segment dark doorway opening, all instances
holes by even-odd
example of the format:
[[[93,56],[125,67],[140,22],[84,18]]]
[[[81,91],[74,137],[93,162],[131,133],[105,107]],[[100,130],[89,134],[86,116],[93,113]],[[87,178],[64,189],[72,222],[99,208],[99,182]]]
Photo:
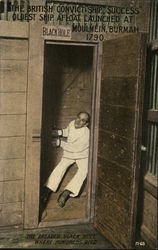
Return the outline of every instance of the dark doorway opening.
[[[44,60],[44,72],[43,95],[42,132],[41,155],[40,186],[42,187],[54,168],[59,162],[62,156],[62,148],[52,148],[52,140],[51,133],[52,129],[66,128],[70,121],[75,120],[76,114],[82,111],[87,111],[91,116],[92,110],[92,101],[94,76],[93,69],[93,46],[72,45],[50,44],[45,43]],[[79,220],[82,222],[87,221],[89,214],[88,198],[89,192],[88,182],[83,186],[82,191],[78,197],[69,199],[69,200],[64,208],[60,208],[57,203],[57,199],[59,195],[63,190],[66,185],[75,174],[77,170],[77,167],[74,163],[67,172],[57,192],[52,194],[45,210],[45,215],[41,222],[47,223],[54,222],[52,223],[75,220]]]

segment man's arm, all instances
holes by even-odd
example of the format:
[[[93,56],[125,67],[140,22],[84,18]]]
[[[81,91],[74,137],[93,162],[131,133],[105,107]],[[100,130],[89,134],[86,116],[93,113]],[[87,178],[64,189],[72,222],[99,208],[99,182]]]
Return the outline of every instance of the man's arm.
[[[64,137],[68,137],[69,130],[68,127],[64,129],[62,129],[62,136]]]
[[[56,130],[57,129],[51,131],[53,132],[51,133],[52,137],[67,137],[68,135],[68,128],[64,128],[66,129],[62,129]]]
[[[65,151],[77,153],[77,152],[81,152],[88,148],[89,146],[89,132],[85,133],[85,135],[81,137],[77,140],[73,142],[67,142],[61,141],[60,145]]]
[[[61,145],[61,138],[59,137],[68,137],[69,130],[68,126],[67,128],[61,129],[52,130],[52,133],[51,134],[54,139],[53,139],[51,143],[53,147],[60,147]]]

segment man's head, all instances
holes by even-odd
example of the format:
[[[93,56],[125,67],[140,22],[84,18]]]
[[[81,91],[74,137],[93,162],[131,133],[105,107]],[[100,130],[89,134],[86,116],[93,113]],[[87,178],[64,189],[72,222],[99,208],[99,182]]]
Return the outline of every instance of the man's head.
[[[76,118],[75,121],[75,128],[77,128],[88,127],[88,126],[90,122],[90,117],[89,113],[85,112],[82,112],[78,113]]]

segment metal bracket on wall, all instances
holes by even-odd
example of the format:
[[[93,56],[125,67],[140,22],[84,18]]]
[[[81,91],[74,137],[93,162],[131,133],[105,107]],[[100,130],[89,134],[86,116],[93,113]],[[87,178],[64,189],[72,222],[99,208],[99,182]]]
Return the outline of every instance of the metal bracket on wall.
[[[33,131],[32,135],[33,133],[32,137],[32,141],[35,142],[40,142],[41,140],[41,131],[39,130],[33,130]]]

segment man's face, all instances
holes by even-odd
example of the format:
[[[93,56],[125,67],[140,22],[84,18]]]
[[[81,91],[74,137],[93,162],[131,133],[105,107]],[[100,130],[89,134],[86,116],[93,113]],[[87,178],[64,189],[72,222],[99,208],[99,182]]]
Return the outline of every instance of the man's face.
[[[86,113],[81,113],[78,115],[77,116],[75,120],[75,128],[78,129],[76,128],[81,128],[87,126],[87,122],[88,118]]]

